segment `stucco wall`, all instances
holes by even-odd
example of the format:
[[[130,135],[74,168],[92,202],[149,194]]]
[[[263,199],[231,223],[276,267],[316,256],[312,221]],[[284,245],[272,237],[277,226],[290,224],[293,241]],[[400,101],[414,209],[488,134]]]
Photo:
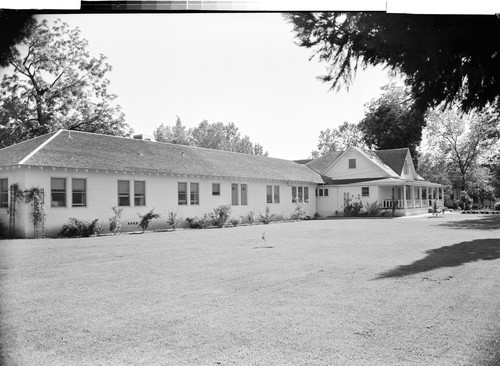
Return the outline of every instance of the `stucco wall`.
[[[99,219],[108,229],[108,220],[113,214],[111,207],[118,204],[118,180],[130,180],[130,206],[123,207],[122,224],[122,231],[138,230],[139,214],[143,214],[152,209],[162,215],[161,219],[152,221],[151,229],[165,228],[168,211],[174,211],[184,218],[198,216],[212,212],[215,207],[225,204],[231,204],[231,183],[237,183],[240,192],[241,184],[248,184],[248,204],[233,206],[231,216],[246,216],[251,210],[257,215],[265,212],[266,206],[270,206],[270,213],[277,215],[277,219],[290,218],[297,206],[292,201],[292,187],[284,182],[272,181],[243,180],[216,178],[212,179],[193,176],[169,176],[134,173],[108,172],[80,169],[76,172],[74,169],[30,168],[23,167],[16,172],[17,176],[25,176],[25,180],[17,178],[23,190],[35,186],[45,189],[45,198],[47,217],[45,232],[47,236],[55,236],[70,217],[85,220]],[[178,182],[199,183],[199,205],[178,205]],[[87,178],[87,207],[72,207],[71,178]],[[66,207],[51,207],[51,177],[58,178],[66,178]],[[134,206],[133,180],[146,181],[146,206]],[[19,231],[22,236],[33,237],[33,226],[28,217],[30,212],[28,207],[23,207],[25,213],[20,212]],[[304,204],[306,209],[312,214],[316,213],[315,185],[294,182],[290,185],[309,187],[309,202]],[[266,185],[280,186],[280,203],[266,203]],[[212,183],[220,183],[220,196],[212,196]],[[10,173],[2,175],[13,179]]]

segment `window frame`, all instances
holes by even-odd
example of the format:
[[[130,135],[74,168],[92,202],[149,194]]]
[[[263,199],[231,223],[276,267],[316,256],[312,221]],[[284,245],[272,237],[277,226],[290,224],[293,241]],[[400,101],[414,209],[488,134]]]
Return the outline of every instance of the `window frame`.
[[[0,208],[8,208],[9,204],[9,189],[8,178],[1,178],[0,181]],[[5,188],[4,190],[4,186],[3,182],[5,182]]]
[[[200,203],[200,190],[199,188],[200,186],[198,182],[190,182],[189,187],[189,193],[190,201],[189,199],[190,205],[199,205]],[[192,188],[197,187],[194,189]]]
[[[279,204],[280,202],[280,186],[275,184],[273,194],[274,202],[275,204]]]
[[[188,186],[187,182],[178,182],[177,196],[178,205],[188,205]],[[184,185],[185,188],[184,191],[181,191],[181,185]],[[181,196],[182,195],[184,195],[184,199],[182,201]]]
[[[87,207],[87,179],[85,178],[72,178],[72,207]],[[76,191],[75,188],[75,181],[83,181],[84,183],[83,191]],[[83,203],[79,204],[75,204],[75,195],[81,195]]]
[[[272,185],[266,185],[266,203],[273,203],[273,189]]]
[[[348,165],[349,169],[356,169],[356,158],[350,158],[352,159],[348,159]]]
[[[131,205],[130,192],[130,180],[123,180],[119,179],[118,181],[117,179],[117,190],[118,206],[121,207],[130,207]],[[127,182],[128,192],[120,192],[120,182]],[[122,203],[121,199],[127,199],[129,203]]]
[[[134,180],[134,206],[146,206],[146,181],[144,180]],[[143,194],[138,194],[137,192],[137,188],[136,184],[138,183],[142,183],[144,188],[144,190]],[[140,200],[141,198],[143,199],[143,203],[139,202],[138,204],[137,202],[138,198]]]
[[[231,183],[231,205],[234,206],[238,206],[240,201],[239,200],[239,184],[237,183]]]
[[[212,196],[219,196],[221,195],[220,184],[221,183],[212,183]],[[217,189],[214,188],[217,187]]]
[[[364,186],[366,187],[361,187],[361,196],[364,197],[369,197],[370,195],[370,191],[369,186]]]
[[[67,207],[67,178],[65,177],[51,177],[51,207]],[[59,205],[59,203],[55,205],[54,203],[60,201],[54,200],[54,194],[63,194],[64,199],[63,204],[64,205]],[[54,189],[54,180],[62,180],[64,183],[64,189]]]

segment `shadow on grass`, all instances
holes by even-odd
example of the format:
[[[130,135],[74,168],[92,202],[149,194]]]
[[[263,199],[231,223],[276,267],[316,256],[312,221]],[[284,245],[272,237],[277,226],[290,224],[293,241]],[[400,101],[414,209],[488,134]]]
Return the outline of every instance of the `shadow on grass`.
[[[472,262],[482,260],[492,260],[500,258],[500,238],[498,239],[479,239],[471,241],[463,242],[456,244],[426,251],[427,256],[408,265],[402,265],[378,275],[375,279],[379,279],[405,276],[428,271],[444,267],[453,267],[461,265],[468,262]]]
[[[496,230],[500,229],[500,216],[484,216],[479,218],[457,221],[448,222],[439,224],[439,226],[447,227],[455,229],[464,229],[487,230]]]

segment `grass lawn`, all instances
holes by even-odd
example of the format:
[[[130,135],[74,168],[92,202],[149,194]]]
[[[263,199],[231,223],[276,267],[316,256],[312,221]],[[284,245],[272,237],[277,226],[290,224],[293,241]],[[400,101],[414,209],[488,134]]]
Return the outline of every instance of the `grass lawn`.
[[[57,239],[4,241],[0,243],[1,365],[395,365],[471,365],[492,366],[500,364],[500,216],[448,214],[444,216],[388,219],[343,219],[204,230],[186,230],[80,239]],[[267,247],[261,238],[264,231]]]

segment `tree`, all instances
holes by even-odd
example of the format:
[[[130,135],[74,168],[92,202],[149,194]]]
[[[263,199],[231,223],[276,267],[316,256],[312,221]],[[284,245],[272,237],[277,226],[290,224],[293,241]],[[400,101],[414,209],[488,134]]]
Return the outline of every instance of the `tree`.
[[[320,132],[318,144],[318,150],[312,152],[312,156],[317,158],[317,157],[325,155],[332,151],[344,151],[350,146],[354,146],[362,148],[366,148],[366,144],[364,142],[364,137],[357,124],[351,123],[345,121],[337,128],[323,130]]]
[[[162,124],[154,130],[154,136],[157,141],[166,142],[189,145],[213,149],[260,155],[268,155],[260,144],[251,142],[250,138],[246,135],[242,138],[238,128],[233,122],[225,124],[221,122],[210,123],[204,119],[197,127],[186,130],[178,116],[177,121],[174,127]]]
[[[392,84],[384,86],[385,93],[368,103],[365,117],[358,126],[364,136],[364,140],[370,148],[382,149],[405,148],[409,148],[414,160],[416,157],[416,150],[421,140],[422,129],[425,124],[424,112],[416,108],[413,104],[408,91],[403,87]]]
[[[451,183],[457,188],[465,190],[474,186],[479,186],[475,178],[483,176],[480,180],[485,181],[485,173],[479,170],[485,164],[488,154],[499,140],[500,136],[500,122],[499,113],[491,108],[478,112],[461,113],[456,107],[443,110],[436,109],[429,112],[426,118],[427,124],[423,132],[423,139],[420,149],[430,160],[440,161],[443,166],[439,168],[446,171]]]
[[[50,27],[47,20],[31,22],[25,36],[7,59],[9,67],[4,75],[1,85],[0,116],[0,146],[5,146],[47,133],[61,128],[105,134],[122,136],[129,135],[131,131],[125,121],[120,106],[112,104],[116,96],[108,92],[109,80],[105,77],[112,67],[105,62],[106,58],[102,53],[98,58],[90,56],[87,50],[88,42],[80,37],[79,28],[73,28],[57,19]]]
[[[175,144],[188,145],[192,145],[192,141],[191,131],[186,129],[178,115],[174,126],[164,125],[163,123],[154,130],[153,134],[156,141],[161,142],[166,142]]]
[[[332,89],[349,86],[359,66],[384,65],[393,71],[403,73],[418,108],[424,110],[428,107],[434,107],[443,102],[448,103],[457,102],[464,111],[480,108],[496,101],[500,94],[500,43],[494,40],[493,35],[500,34],[500,17],[493,15],[431,15],[389,14],[381,12],[335,12],[313,13],[300,12],[286,15],[287,19],[293,24],[299,46],[314,49],[313,56],[328,64],[327,74],[320,78],[331,85]]]

